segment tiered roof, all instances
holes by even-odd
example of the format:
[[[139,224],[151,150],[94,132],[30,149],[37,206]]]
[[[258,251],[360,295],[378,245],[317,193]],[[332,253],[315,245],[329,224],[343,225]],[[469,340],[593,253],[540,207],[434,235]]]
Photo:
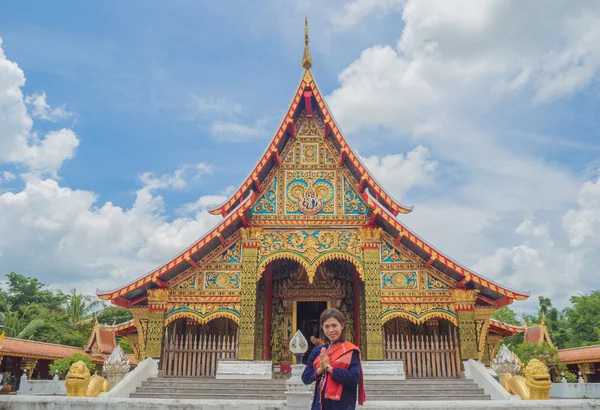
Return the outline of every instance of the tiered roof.
[[[146,300],[147,289],[165,287],[165,282],[187,269],[198,265],[199,261],[220,245],[227,246],[231,243],[228,238],[239,228],[249,225],[251,221],[250,209],[259,193],[264,189],[265,182],[272,169],[280,166],[282,152],[289,140],[295,138],[294,124],[302,112],[318,115],[323,123],[325,137],[330,139],[337,151],[335,154],[339,164],[347,169],[360,183],[360,189],[364,198],[368,205],[372,224],[382,227],[400,243],[406,246],[422,259],[426,268],[432,266],[457,280],[459,288],[479,290],[478,300],[479,304],[501,307],[511,303],[514,299],[521,300],[528,298],[528,293],[515,291],[495,283],[476,273],[451,259],[421,239],[396,219],[396,215],[410,213],[413,208],[401,204],[393,199],[369,172],[358,156],[347,143],[332,115],[310,71],[312,64],[307,46],[308,37],[305,36],[306,45],[303,63],[305,70],[299,85],[281,124],[265,152],[252,171],[227,202],[209,212],[223,215],[224,219],[211,230],[183,252],[156,269],[124,286],[108,291],[97,291],[98,296],[102,299],[110,300],[115,304],[128,307]]]

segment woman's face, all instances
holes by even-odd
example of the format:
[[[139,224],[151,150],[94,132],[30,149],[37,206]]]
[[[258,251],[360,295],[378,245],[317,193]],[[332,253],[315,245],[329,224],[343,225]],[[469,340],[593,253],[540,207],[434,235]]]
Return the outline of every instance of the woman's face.
[[[331,344],[332,344],[338,341],[344,328],[344,326],[335,318],[333,317],[326,320],[323,324],[323,331],[325,335],[329,340]]]

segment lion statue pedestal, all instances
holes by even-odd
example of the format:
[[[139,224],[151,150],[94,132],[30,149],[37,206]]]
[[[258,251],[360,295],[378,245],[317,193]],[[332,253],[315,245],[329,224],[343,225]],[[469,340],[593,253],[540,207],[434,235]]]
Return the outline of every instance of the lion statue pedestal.
[[[67,396],[90,397],[97,397],[102,392],[108,392],[110,388],[109,382],[103,377],[96,375],[91,376],[89,370],[84,361],[79,361],[74,363],[73,363],[65,379],[65,385],[67,393]]]

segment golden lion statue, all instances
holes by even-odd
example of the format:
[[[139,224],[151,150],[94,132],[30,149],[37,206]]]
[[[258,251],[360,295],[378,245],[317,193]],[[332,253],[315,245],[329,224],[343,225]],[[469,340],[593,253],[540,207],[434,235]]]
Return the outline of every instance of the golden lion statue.
[[[92,376],[84,361],[78,361],[73,363],[65,379],[65,384],[67,392],[67,396],[92,397],[97,397],[102,392],[108,392],[110,388],[109,382],[104,378],[97,375]]]
[[[502,381],[502,385],[509,393],[518,395],[524,400],[548,400],[550,395],[550,390],[552,386],[548,369],[543,363],[536,359],[532,359],[524,370],[525,377],[521,376],[513,376],[509,373],[504,374]]]

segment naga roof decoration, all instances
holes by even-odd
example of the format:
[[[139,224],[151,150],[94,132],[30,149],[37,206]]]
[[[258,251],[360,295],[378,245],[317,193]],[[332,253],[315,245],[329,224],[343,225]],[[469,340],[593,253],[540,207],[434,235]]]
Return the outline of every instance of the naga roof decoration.
[[[116,334],[120,336],[124,333],[128,333],[136,330],[135,325],[134,319],[129,320],[129,321],[118,324],[112,325],[113,326],[105,325],[104,324],[105,329]]]
[[[526,328],[524,325],[519,326],[511,325],[492,318],[490,320],[490,326],[489,331],[495,333],[510,335],[514,335],[516,333],[520,333],[525,332]]]
[[[480,275],[469,270],[451,259],[424,241],[412,232],[396,219],[394,215],[383,206],[370,192],[370,190],[366,190],[363,197],[372,211],[376,221],[378,216],[385,228],[391,228],[396,231],[392,236],[399,242],[410,248],[425,260],[425,267],[433,266],[449,274],[453,274],[455,278],[460,280],[458,287],[464,288],[470,285],[480,291],[479,299],[482,297],[501,302],[496,304],[497,306],[506,305],[511,303],[510,299],[524,300],[528,298],[529,294],[514,291],[496,284]]]
[[[124,286],[108,291],[97,290],[97,296],[104,300],[112,300],[114,304],[127,307],[136,303],[136,298],[145,299],[146,290],[152,288],[166,287],[164,280],[169,279],[182,272],[187,268],[197,266],[197,262],[211,250],[220,244],[227,244],[225,237],[226,232],[228,237],[240,227],[246,223],[244,213],[249,210],[256,196],[252,190],[247,198],[238,205],[234,211],[221,221],[211,230],[181,253],[162,266],[135,280]],[[122,298],[124,294],[129,294],[129,299]]]

